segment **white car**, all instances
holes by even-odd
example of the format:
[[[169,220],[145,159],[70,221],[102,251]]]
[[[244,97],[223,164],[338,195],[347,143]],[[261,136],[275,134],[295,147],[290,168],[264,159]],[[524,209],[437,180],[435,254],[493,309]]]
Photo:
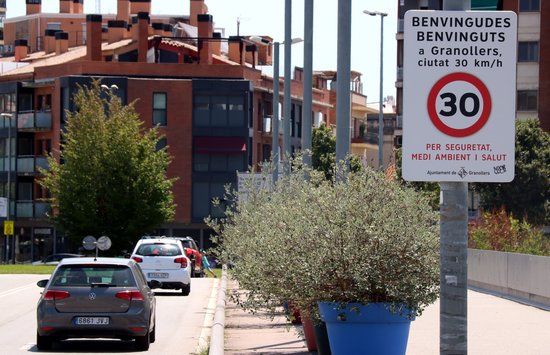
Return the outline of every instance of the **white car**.
[[[192,265],[190,260],[186,255],[181,243],[177,240],[161,238],[163,239],[143,239],[139,240],[131,256],[131,258],[139,264],[145,275],[148,281],[155,280],[160,281],[163,289],[170,289],[181,290],[184,296],[189,295],[191,288],[191,269]]]

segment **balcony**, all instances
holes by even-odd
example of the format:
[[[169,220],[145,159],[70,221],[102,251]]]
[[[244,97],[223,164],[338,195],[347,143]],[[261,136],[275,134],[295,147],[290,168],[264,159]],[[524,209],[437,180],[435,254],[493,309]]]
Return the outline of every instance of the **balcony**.
[[[48,213],[51,211],[51,206],[49,203],[32,201],[32,200],[28,201],[24,200],[20,200],[16,202],[16,218],[46,218]]]
[[[40,174],[39,168],[42,168],[48,171],[49,167],[48,162],[46,156],[21,156],[21,155],[17,157],[17,173],[20,175],[35,175]]]
[[[19,131],[35,132],[46,131],[50,131],[52,127],[52,115],[51,111],[27,111],[25,112],[19,112],[17,115],[17,126]]]

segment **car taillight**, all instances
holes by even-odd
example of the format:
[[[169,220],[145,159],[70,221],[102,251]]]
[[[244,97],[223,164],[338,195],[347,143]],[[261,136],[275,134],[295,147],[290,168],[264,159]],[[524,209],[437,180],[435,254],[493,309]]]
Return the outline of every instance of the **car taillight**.
[[[135,300],[143,300],[143,296],[141,292],[138,290],[124,290],[126,291],[121,291],[117,293],[116,293],[115,297],[121,299],[130,301]]]
[[[61,300],[70,297],[70,293],[68,291],[48,290],[44,295],[43,299],[46,300]]]
[[[178,258],[174,259],[175,264],[176,263],[179,263],[181,266],[181,268],[186,268],[188,264],[188,259],[184,257],[182,258]]]
[[[132,259],[137,262],[139,263],[143,262],[143,258],[135,256],[133,256]]]

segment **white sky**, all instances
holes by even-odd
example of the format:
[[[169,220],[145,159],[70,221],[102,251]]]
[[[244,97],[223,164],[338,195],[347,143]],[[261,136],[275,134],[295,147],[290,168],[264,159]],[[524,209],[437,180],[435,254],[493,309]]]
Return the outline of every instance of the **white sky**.
[[[374,0],[362,1],[352,0],[352,41],[351,68],[362,73],[363,89],[369,102],[379,102],[380,16],[371,16],[363,14],[363,10],[379,11],[389,13],[384,19],[384,96],[395,96],[396,58],[397,0]],[[237,34],[237,19],[240,18],[240,35],[269,35],[277,41],[284,41],[284,0],[205,0],[217,28],[225,28],[225,37]],[[314,4],[314,33],[313,70],[337,70],[337,0],[316,0]],[[189,15],[189,0],[152,0],[151,14]],[[116,13],[117,0],[84,0],[84,13]],[[304,1],[293,0],[292,5],[292,37],[304,37],[303,30]],[[25,14],[24,0],[7,0],[7,17],[17,17]],[[303,44],[294,44],[292,48],[292,66],[303,66]],[[59,0],[42,0],[42,12],[55,13],[59,11]],[[283,75],[283,46],[281,46],[280,74]],[[272,74],[271,68],[266,68],[264,72]]]

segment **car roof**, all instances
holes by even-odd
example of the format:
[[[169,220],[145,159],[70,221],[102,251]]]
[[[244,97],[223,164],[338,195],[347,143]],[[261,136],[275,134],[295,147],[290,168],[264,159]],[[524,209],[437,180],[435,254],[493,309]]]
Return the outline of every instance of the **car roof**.
[[[155,239],[141,239],[139,242],[142,244],[148,244],[161,243],[178,244],[178,241],[172,238],[157,238]]]
[[[115,265],[130,266],[135,262],[131,259],[122,258],[102,257],[94,258],[96,257],[78,257],[72,258],[62,259],[58,265],[58,266],[69,265],[87,264],[110,265]]]

